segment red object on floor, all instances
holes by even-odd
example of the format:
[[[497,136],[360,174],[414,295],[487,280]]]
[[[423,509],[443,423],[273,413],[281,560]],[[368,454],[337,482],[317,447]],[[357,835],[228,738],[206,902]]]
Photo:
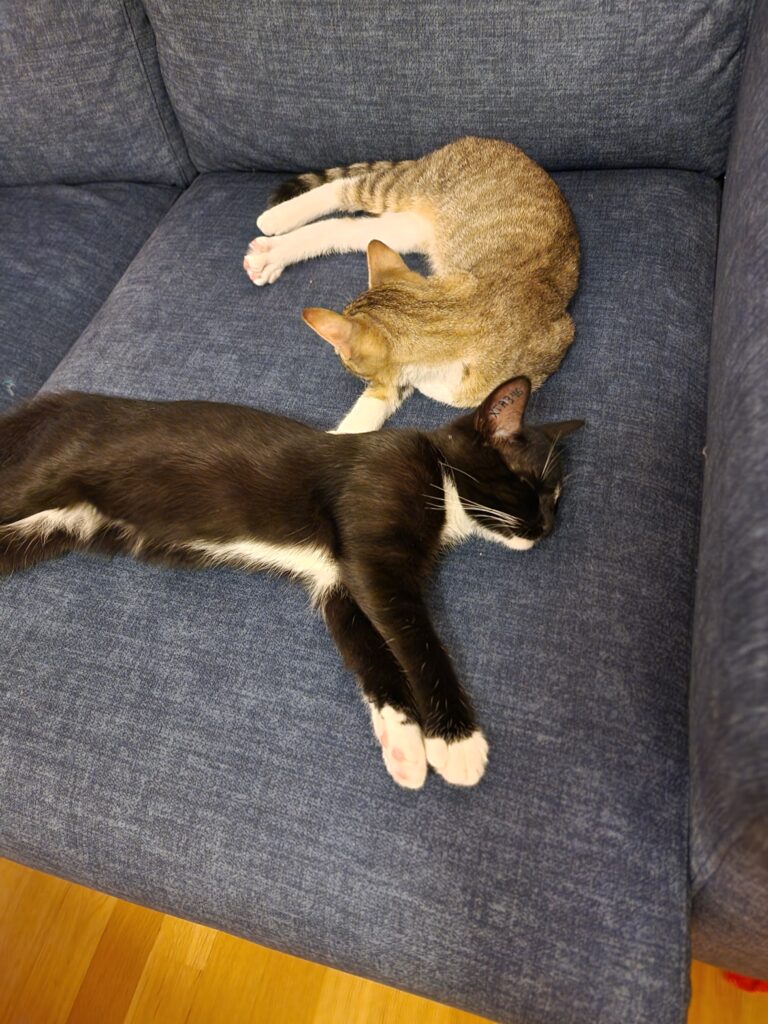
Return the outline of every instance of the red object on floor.
[[[768,993],[768,981],[752,978],[732,972],[724,971],[722,972],[726,981],[742,990],[750,992],[763,992]]]

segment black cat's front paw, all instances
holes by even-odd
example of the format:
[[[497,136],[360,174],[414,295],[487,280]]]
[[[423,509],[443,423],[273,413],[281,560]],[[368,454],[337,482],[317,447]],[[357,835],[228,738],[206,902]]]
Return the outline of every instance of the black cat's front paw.
[[[469,736],[459,739],[446,740],[438,737],[425,738],[426,755],[429,765],[448,783],[460,786],[473,786],[483,777],[488,758],[488,743],[481,730],[475,729]]]
[[[422,731],[418,724],[411,720],[403,711],[399,711],[390,705],[385,705],[380,709],[371,701],[369,705],[374,733],[380,744],[385,765],[390,775],[399,786],[410,789],[420,789],[425,782],[428,770]]]

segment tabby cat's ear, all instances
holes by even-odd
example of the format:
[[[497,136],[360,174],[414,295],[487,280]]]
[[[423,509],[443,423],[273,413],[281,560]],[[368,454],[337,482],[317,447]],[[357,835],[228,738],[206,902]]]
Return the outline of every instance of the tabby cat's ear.
[[[528,378],[522,376],[511,379],[498,386],[484,401],[475,414],[474,427],[489,444],[496,445],[502,444],[521,430],[523,423],[526,406],[531,392],[531,385]]]
[[[350,356],[352,348],[352,337],[355,325],[343,315],[327,309],[315,307],[303,309],[302,317],[305,323],[321,337],[332,345],[339,354],[347,358]]]
[[[401,256],[381,241],[374,239],[369,242],[367,250],[367,256],[369,279],[369,288],[374,288],[378,285],[391,274],[410,270]]]

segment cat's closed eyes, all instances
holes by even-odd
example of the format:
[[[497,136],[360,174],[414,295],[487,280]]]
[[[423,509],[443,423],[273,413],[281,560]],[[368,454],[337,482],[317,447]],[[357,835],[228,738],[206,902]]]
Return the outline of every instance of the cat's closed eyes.
[[[433,628],[422,595],[423,584],[441,549],[474,534],[520,551],[550,534],[563,479],[558,441],[580,426],[581,420],[532,426],[523,423],[531,384],[519,377],[496,388],[476,411],[432,432],[401,430],[332,436],[286,418],[248,408],[208,402],[149,402],[81,393],[43,394],[0,419],[0,574],[75,550],[130,554],[144,560],[192,567],[225,564],[251,569],[275,569],[302,579],[319,606],[344,661],[360,682],[390,776],[403,787],[420,788],[430,765],[447,781],[459,785],[475,785],[485,768],[488,747],[469,700]]]
[[[272,284],[289,264],[326,253],[367,250],[369,287],[341,313],[315,307],[304,310],[304,321],[333,346],[346,368],[366,382],[366,390],[338,428],[343,433],[378,429],[414,388],[439,401],[459,407],[475,407],[494,386],[515,375],[526,375],[537,388],[559,365],[575,332],[567,308],[578,284],[579,238],[568,205],[553,180],[518,148],[500,140],[465,137],[417,160],[360,164],[300,176],[278,189],[275,205],[256,221],[264,236],[254,239],[244,260],[245,271],[256,285]],[[410,252],[426,254],[432,272],[428,278],[410,269],[398,254]],[[363,211],[374,216],[318,218],[340,211]]]

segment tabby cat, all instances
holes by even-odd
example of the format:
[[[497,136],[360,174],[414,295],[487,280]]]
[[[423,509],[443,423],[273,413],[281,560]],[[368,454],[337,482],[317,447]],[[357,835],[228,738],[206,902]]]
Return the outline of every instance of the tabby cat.
[[[121,553],[164,564],[199,567],[221,564],[283,572],[302,579],[317,603],[345,663],[358,677],[389,774],[403,787],[420,788],[430,765],[449,783],[473,786],[483,774],[488,747],[470,703],[434,630],[422,596],[424,582],[441,548],[474,534],[516,550],[525,550],[552,531],[563,478],[558,441],[581,425],[580,421],[528,426],[522,421],[531,386],[519,377],[498,387],[475,412],[430,433],[404,430],[336,437],[281,416],[238,406],[199,401],[151,402],[80,393],[43,394],[0,419],[0,574],[73,550]]]
[[[304,321],[334,347],[346,368],[368,383],[363,394],[337,429],[343,432],[377,430],[414,388],[441,402],[460,407],[473,407],[496,385],[514,375],[526,375],[536,388],[558,367],[574,336],[574,325],[566,310],[578,284],[579,240],[567,202],[550,176],[515,146],[499,140],[465,137],[417,160],[360,164],[302,175],[283,184],[272,197],[275,204],[256,220],[264,236],[254,239],[244,259],[244,268],[255,285],[272,284],[291,263],[330,252],[367,251],[369,287],[340,314],[320,307],[304,310]],[[409,268],[398,253],[425,253],[432,272],[427,278]],[[365,211],[370,217],[335,217],[308,223],[335,211]]]

